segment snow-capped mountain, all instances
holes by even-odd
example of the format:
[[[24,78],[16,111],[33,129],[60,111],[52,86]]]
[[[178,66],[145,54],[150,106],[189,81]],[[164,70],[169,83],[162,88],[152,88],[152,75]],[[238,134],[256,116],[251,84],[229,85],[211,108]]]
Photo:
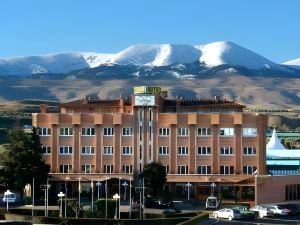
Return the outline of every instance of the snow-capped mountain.
[[[290,60],[283,63],[282,64],[290,66],[295,66],[300,67],[300,58],[295,59],[291,60]]]
[[[149,67],[160,67],[175,64],[187,64],[196,62],[200,62],[208,68],[224,65],[231,65],[235,67],[243,67],[247,69],[260,70],[271,70],[287,72],[290,67],[288,63],[284,65],[277,64],[249,50],[229,41],[221,41],[203,45],[195,45],[197,46],[173,44],[134,45],[114,54],[107,54],[91,52],[80,52],[60,53],[37,56],[29,56],[0,59],[0,75],[18,75],[25,76],[35,74],[53,73],[60,74],[65,74],[75,70],[78,70],[106,65],[131,65]]]

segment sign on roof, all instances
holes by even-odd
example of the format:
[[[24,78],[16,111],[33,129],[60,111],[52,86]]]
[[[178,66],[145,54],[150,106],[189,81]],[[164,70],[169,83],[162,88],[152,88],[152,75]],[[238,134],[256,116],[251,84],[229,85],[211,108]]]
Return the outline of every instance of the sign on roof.
[[[134,88],[134,94],[139,94],[146,93],[150,94],[161,93],[161,87],[147,86],[137,86],[135,87]]]

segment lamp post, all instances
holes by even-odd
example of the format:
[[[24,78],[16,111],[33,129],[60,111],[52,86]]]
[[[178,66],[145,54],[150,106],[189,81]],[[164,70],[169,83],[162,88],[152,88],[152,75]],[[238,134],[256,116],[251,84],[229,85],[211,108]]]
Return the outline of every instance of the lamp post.
[[[126,192],[128,184],[125,180],[122,184],[123,187],[124,185],[124,202],[126,199]]]
[[[62,198],[66,195],[62,192],[61,192],[57,195],[60,199],[60,208],[59,217],[62,217]]]
[[[98,196],[98,200],[99,200],[100,192],[100,188],[102,185],[102,184],[99,180],[96,184],[98,193],[97,198]]]
[[[214,182],[210,184],[211,190],[211,196],[214,196],[214,192],[216,185]]]
[[[91,195],[92,199],[92,211],[93,213],[94,203],[94,183],[92,179],[91,183],[91,187],[92,197]]]
[[[116,201],[116,206],[114,219],[117,219],[118,215],[117,217],[118,213],[117,215],[118,207],[118,199],[120,199],[120,196],[117,192],[114,196],[113,194],[113,199],[117,200]]]
[[[12,193],[10,190],[8,190],[4,193],[4,197],[6,201],[7,205],[7,212],[8,210],[9,202],[8,198],[9,199]]]
[[[192,184],[188,182],[185,186],[187,187],[188,195],[188,202],[190,199],[190,188],[192,185]]]

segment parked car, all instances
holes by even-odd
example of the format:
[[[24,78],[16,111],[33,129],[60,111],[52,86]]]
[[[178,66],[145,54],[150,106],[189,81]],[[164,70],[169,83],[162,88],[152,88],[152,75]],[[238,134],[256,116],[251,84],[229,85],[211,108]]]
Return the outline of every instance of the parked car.
[[[181,210],[174,208],[168,208],[163,210],[163,214],[172,214],[181,213]]]
[[[239,219],[241,218],[241,214],[239,210],[235,209],[223,208],[223,209],[213,212],[213,217],[218,218],[227,218],[228,220]]]
[[[268,209],[272,211],[273,211],[275,216],[287,216],[288,214],[288,210],[283,208],[283,207],[276,205],[268,205],[267,208]]]
[[[252,211],[257,212],[258,216],[261,218],[266,217],[270,217],[274,216],[274,212],[266,207],[260,206],[258,205],[253,207],[249,210]]]
[[[211,196],[207,198],[206,201],[206,209],[218,209],[219,207],[219,205],[217,197]]]
[[[291,215],[293,215],[300,214],[300,205],[298,204],[281,204],[283,205],[278,205],[288,210],[288,214]]]
[[[248,205],[237,205],[232,208],[233,209],[240,211],[241,214],[241,218],[248,219],[255,219],[256,215],[255,217],[255,213],[254,211],[250,211]]]
[[[2,200],[4,203],[15,203],[16,201],[16,194],[11,192],[5,192],[3,197]]]

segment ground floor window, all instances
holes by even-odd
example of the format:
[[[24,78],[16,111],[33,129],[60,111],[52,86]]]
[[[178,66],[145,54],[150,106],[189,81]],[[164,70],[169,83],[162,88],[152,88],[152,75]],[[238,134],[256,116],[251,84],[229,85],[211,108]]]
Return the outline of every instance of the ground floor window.
[[[300,184],[289,184],[291,185],[286,185],[285,188],[286,200],[299,200],[300,198]]]

